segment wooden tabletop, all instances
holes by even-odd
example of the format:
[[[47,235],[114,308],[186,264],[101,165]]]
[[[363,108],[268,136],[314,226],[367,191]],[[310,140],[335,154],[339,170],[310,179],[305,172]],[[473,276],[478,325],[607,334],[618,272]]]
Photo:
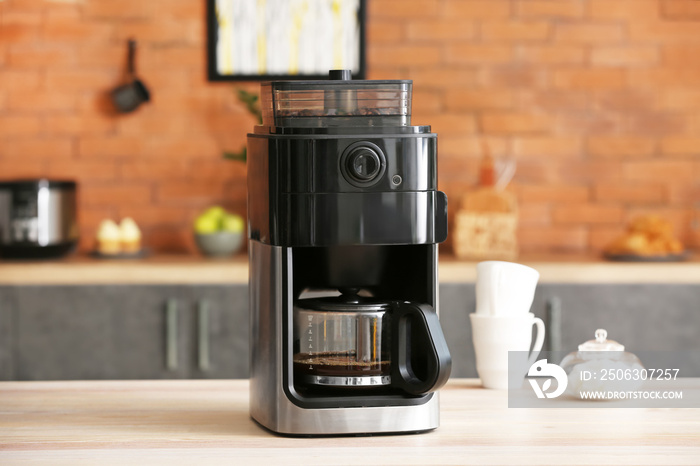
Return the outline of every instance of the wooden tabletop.
[[[79,285],[102,284],[248,284],[248,260],[244,253],[231,258],[219,259],[184,254],[180,255],[153,255],[139,259],[100,259],[82,255],[75,255],[61,260],[41,261],[14,261],[0,260],[0,285]],[[563,255],[523,256],[518,261],[534,268],[540,272],[540,283],[687,283],[700,284],[700,260],[696,254],[686,261],[665,263],[613,262],[602,260],[599,256]],[[462,261],[449,256],[440,256],[439,278],[442,283],[473,283],[476,279],[476,262]]]
[[[441,390],[441,426],[435,431],[419,435],[325,438],[293,438],[277,436],[258,426],[248,415],[248,380],[13,382],[0,382],[0,464],[7,465],[27,462],[52,465],[111,464],[223,464],[228,465],[279,464],[327,465],[331,464],[376,465],[438,464],[443,465],[496,464],[555,465],[700,464],[700,414],[697,409],[609,409],[590,407],[570,409],[516,409],[507,407],[507,391],[481,389],[477,380],[456,379]]]

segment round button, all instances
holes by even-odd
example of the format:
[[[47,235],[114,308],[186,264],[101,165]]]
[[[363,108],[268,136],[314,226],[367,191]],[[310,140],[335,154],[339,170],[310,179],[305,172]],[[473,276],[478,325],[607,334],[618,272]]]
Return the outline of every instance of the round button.
[[[360,181],[364,182],[373,180],[381,171],[381,159],[375,151],[366,147],[362,147],[354,150],[348,155],[347,164],[348,173],[354,178]]]

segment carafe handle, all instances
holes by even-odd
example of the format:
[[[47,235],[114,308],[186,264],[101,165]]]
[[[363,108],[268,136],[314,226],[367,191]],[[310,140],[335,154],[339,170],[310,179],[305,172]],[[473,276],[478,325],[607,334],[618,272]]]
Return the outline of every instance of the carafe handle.
[[[446,383],[451,371],[451,357],[436,313],[431,306],[409,302],[396,302],[393,306],[391,319],[392,323],[392,362],[391,369],[392,385],[414,395],[424,394],[438,389]]]

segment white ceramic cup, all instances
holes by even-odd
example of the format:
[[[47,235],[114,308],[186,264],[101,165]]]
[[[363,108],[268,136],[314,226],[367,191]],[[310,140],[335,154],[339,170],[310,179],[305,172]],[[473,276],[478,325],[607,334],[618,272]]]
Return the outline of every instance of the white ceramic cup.
[[[535,362],[544,342],[545,330],[543,321],[530,313],[518,316],[496,316],[480,315],[472,313],[470,317],[472,328],[472,337],[475,350],[477,371],[484,387],[497,389],[516,388],[521,388],[527,369]],[[511,383],[509,387],[509,351],[515,351],[522,352],[514,355],[518,373],[511,377]],[[535,341],[531,350],[533,324],[537,329]]]
[[[535,269],[521,264],[498,261],[486,261],[477,264],[476,296],[476,313],[480,315],[503,316],[523,316],[528,313],[532,304],[537,283],[540,275]]]

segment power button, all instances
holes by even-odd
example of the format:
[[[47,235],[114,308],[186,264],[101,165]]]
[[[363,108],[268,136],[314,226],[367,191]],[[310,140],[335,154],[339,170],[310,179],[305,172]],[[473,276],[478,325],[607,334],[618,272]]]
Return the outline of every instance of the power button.
[[[385,159],[384,155],[379,147],[371,143],[365,142],[352,144],[345,152],[341,160],[341,171],[352,185],[363,187],[375,184],[384,173],[386,168]]]

